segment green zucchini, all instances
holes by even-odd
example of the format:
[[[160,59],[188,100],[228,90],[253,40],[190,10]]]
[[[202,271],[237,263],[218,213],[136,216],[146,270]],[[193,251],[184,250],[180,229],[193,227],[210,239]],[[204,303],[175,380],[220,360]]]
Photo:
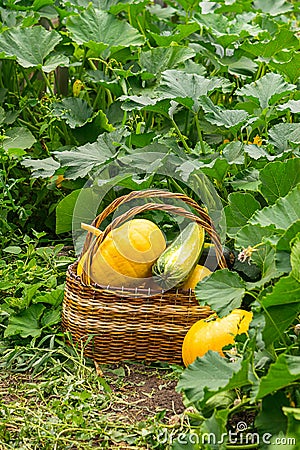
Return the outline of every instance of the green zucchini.
[[[164,289],[169,289],[182,283],[186,280],[197,263],[201,252],[204,241],[205,233],[204,229],[195,222],[191,222],[178,236],[172,243],[160,256],[152,268],[152,272],[155,278],[155,281]]]

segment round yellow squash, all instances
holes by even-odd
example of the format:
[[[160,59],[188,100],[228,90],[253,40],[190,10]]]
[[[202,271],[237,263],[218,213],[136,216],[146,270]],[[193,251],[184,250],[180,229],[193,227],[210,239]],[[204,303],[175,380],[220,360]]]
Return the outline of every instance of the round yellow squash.
[[[194,269],[191,274],[185,282],[182,287],[183,290],[194,289],[198,282],[199,282],[204,278],[212,273],[207,267],[201,265],[197,265]]]
[[[163,234],[156,224],[146,219],[134,219],[124,223],[124,224],[110,232],[102,242],[93,258],[91,265],[91,277],[92,281],[104,286],[110,285],[116,287],[134,287],[141,283],[140,279],[150,277],[152,265],[166,248],[166,242]]]
[[[230,314],[222,318],[217,318],[213,321],[211,317],[207,319],[202,319],[198,321],[190,328],[185,337],[182,348],[182,356],[185,366],[187,366],[193,362],[198,356],[200,357],[210,350],[218,352],[222,356],[224,356],[222,349],[225,345],[234,344],[234,337],[239,334],[247,333],[253,314],[250,312],[239,309],[234,309]]]

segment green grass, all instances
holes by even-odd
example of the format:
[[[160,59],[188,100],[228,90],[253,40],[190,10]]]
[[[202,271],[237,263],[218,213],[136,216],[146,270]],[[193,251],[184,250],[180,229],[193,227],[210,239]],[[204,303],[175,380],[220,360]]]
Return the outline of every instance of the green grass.
[[[40,347],[19,347],[15,349],[7,349],[2,359],[2,369],[0,377],[0,445],[1,450],[16,449],[91,449],[96,447],[110,449],[137,449],[160,448],[157,439],[160,429],[179,430],[180,424],[185,414],[177,415],[175,408],[180,408],[179,394],[175,394],[174,388],[180,369],[165,366],[147,366],[128,362],[120,365],[95,367],[92,361],[85,358],[73,348],[68,347],[57,337],[54,343],[54,335]],[[171,400],[163,403],[163,407],[159,408],[159,399],[164,394],[164,398]],[[172,389],[173,397],[177,395],[177,404],[172,408]]]

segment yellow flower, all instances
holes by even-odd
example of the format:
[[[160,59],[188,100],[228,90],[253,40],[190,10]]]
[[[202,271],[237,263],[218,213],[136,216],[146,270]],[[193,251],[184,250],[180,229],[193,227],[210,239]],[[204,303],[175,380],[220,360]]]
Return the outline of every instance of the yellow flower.
[[[262,138],[258,135],[256,135],[253,140],[253,144],[259,146],[263,145],[262,144]]]
[[[57,178],[55,180],[56,187],[59,188],[62,186],[62,182],[64,181],[64,176],[62,175],[57,175]]]

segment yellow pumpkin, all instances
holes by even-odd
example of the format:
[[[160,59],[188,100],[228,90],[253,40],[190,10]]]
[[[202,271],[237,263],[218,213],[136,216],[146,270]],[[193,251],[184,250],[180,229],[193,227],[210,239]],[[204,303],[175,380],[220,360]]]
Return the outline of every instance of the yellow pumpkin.
[[[163,234],[156,224],[146,219],[133,219],[113,230],[108,234],[99,247],[92,260],[91,267],[91,277],[92,281],[104,286],[108,285],[118,287],[118,286],[133,287],[140,284],[140,279],[150,277],[152,265],[166,248],[166,242]],[[82,272],[85,255],[84,254],[78,266],[78,271]]]
[[[212,273],[207,267],[201,265],[197,265],[189,277],[185,282],[182,287],[183,290],[194,289],[198,282],[199,282],[204,278]]]
[[[202,319],[198,321],[190,328],[185,337],[182,348],[182,356],[185,366],[187,366],[193,362],[198,356],[202,357],[208,350],[217,351],[221,356],[225,356],[221,348],[230,344],[234,344],[234,337],[239,334],[247,333],[253,314],[250,312],[239,309],[234,309],[230,314],[222,318],[216,318],[214,321],[212,317],[206,319]]]

